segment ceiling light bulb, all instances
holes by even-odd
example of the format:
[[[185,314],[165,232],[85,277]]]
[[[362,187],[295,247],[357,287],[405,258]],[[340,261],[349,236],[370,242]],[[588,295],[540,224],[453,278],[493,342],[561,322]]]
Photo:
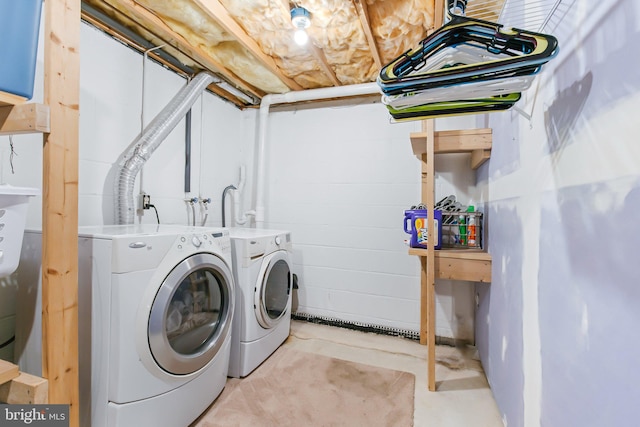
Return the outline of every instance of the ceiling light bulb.
[[[310,27],[310,15],[308,11],[304,8],[300,7],[292,8],[290,12],[291,14],[291,21],[294,27],[299,29],[306,28]]]
[[[308,35],[304,29],[299,29],[295,31],[294,36],[294,40],[297,44],[301,46],[305,45],[308,41]]]

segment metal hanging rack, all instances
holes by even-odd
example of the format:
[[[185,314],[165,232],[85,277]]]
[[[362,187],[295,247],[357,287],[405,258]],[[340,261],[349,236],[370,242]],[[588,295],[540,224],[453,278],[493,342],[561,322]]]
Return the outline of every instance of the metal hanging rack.
[[[558,23],[561,19],[571,7],[576,0],[488,0],[484,1],[476,0],[467,0],[465,11],[466,16],[499,23],[507,27],[513,27],[538,32],[551,31],[556,28]],[[454,0],[454,3],[461,2],[463,0]]]

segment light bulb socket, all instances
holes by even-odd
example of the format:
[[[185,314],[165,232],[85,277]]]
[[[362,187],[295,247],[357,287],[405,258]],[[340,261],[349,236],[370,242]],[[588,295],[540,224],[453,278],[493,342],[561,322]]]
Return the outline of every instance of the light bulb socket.
[[[290,14],[291,12],[291,22],[295,28],[304,29],[310,27],[310,16],[309,11],[302,7],[296,7],[291,9]]]

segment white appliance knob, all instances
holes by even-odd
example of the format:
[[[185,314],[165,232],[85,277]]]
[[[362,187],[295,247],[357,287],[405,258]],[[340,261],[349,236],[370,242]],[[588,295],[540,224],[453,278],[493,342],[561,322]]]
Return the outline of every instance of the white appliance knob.
[[[278,246],[281,244],[281,240],[280,236],[276,236],[275,239],[276,246],[277,244]]]
[[[192,243],[196,248],[200,247],[202,243],[200,239],[196,236],[193,236],[192,239]]]

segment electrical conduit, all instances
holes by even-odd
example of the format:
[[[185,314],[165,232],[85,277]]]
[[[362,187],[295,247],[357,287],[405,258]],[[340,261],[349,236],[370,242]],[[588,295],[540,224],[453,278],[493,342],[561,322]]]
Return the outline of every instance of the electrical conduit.
[[[136,176],[144,164],[158,147],[186,114],[201,93],[206,89],[208,85],[216,80],[212,74],[204,72],[199,74],[194,78],[182,89],[176,95],[129,146],[122,155],[115,183],[116,202],[115,207],[115,216],[116,224],[134,224],[135,205],[133,195]]]
[[[381,94],[380,88],[378,84],[374,82],[369,83],[354,85],[323,88],[300,91],[294,91],[282,94],[270,94],[263,97],[260,106],[259,113],[258,146],[256,164],[256,197],[255,220],[257,228],[264,228],[265,213],[264,196],[266,179],[265,172],[265,157],[269,110],[271,105],[278,104],[327,99],[376,94]]]

